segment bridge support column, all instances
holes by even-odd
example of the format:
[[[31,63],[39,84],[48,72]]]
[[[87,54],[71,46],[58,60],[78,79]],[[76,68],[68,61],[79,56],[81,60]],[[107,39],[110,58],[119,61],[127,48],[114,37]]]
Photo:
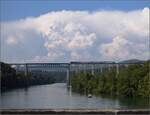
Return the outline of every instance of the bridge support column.
[[[67,69],[66,74],[67,80],[66,78],[67,82],[67,86],[70,86],[70,78],[69,73],[69,69]]]
[[[19,65],[16,65],[16,73],[19,73]]]
[[[118,76],[119,73],[119,64],[116,64],[116,72]]]
[[[100,71],[102,74],[103,70],[102,66],[100,66],[100,67]]]
[[[76,66],[75,68],[75,75],[79,74],[78,73],[78,70]]]
[[[125,63],[125,67],[128,67],[130,65],[126,64]]]
[[[94,65],[92,63],[92,75],[94,75]]]
[[[109,63],[108,68],[109,72],[111,69],[111,65]]]
[[[28,66],[29,65],[25,64],[25,76],[29,75],[28,74]]]
[[[86,72],[86,65],[84,63],[83,68],[84,75]]]

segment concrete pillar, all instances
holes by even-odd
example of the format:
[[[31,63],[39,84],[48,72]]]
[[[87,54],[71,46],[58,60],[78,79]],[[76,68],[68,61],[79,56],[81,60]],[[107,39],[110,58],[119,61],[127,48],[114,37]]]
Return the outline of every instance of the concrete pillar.
[[[101,74],[103,72],[103,68],[101,64],[100,69]]]
[[[19,71],[19,65],[16,65],[16,73],[20,72]]]
[[[77,76],[78,72],[78,65],[74,65],[75,73]]]
[[[92,75],[94,75],[94,64],[91,65]]]
[[[108,65],[108,69],[110,72],[111,68],[111,65],[109,63]]]
[[[118,76],[119,73],[119,64],[116,64],[116,72]]]
[[[84,71],[83,69],[85,75],[86,71],[86,65],[84,63],[83,67]]]
[[[128,67],[130,65],[126,64],[125,63],[125,67]]]
[[[28,66],[29,65],[25,64],[25,76],[29,75],[28,74]]]
[[[66,73],[67,86],[70,86],[70,82],[69,75],[69,68],[67,68]]]
[[[86,63],[85,66],[86,73],[88,73],[88,65]]]
[[[73,73],[73,69],[71,64],[69,64],[68,67],[70,68],[70,72],[69,76],[72,77]]]

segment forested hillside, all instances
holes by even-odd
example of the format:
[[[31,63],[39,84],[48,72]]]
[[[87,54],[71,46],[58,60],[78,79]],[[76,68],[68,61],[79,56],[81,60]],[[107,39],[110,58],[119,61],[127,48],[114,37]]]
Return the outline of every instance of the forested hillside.
[[[76,92],[84,94],[88,94],[89,93],[97,95],[111,95],[115,96],[134,97],[149,97],[150,91],[150,80],[149,65],[149,61],[148,61],[143,65],[138,64],[134,65],[131,65],[127,67],[124,67],[120,68],[119,74],[116,73],[116,69],[114,68],[110,70],[112,71],[107,71],[101,74],[96,75],[88,74],[81,73],[73,77],[72,76],[71,82],[73,91]]]
[[[49,84],[59,82],[65,82],[66,78],[64,73],[59,73],[60,75],[53,73],[49,74],[51,73],[43,73],[39,72],[33,73],[29,73],[27,74],[29,75],[25,76],[24,72],[16,72],[16,70],[10,67],[8,64],[4,63],[1,62],[1,72],[0,76],[1,82],[1,91],[4,91],[9,89],[18,88],[27,87],[32,85],[36,85]]]

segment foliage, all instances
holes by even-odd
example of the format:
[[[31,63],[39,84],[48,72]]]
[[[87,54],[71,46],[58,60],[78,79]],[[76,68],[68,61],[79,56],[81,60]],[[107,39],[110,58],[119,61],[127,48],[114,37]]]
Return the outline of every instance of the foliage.
[[[111,71],[106,71],[97,75],[92,76],[94,75],[87,73],[88,74],[82,73],[81,73],[73,77],[72,76],[71,83],[73,91],[85,94],[91,93],[97,95],[111,95],[115,96],[132,97],[149,97],[150,91],[149,87],[150,87],[150,81],[149,65],[149,61],[148,61],[144,63],[146,64],[134,64],[130,65],[127,67],[121,66],[120,69],[119,74],[116,73],[116,69],[115,67],[110,70]]]
[[[16,72],[16,70],[12,68],[7,64],[3,63],[0,63],[1,65],[1,77],[0,75],[1,83],[1,91],[5,91],[6,90],[16,88],[27,87],[33,85],[37,85],[48,84],[58,82],[65,82],[65,73],[54,73],[50,72],[52,73],[47,72],[41,73],[42,72],[28,73],[27,77],[24,73],[25,72]]]

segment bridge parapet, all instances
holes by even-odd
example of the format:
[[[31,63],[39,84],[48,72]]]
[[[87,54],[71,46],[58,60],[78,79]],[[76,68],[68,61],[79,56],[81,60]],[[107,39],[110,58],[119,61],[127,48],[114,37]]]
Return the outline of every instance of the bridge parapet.
[[[43,115],[41,114],[48,115],[57,115],[55,114],[60,115],[58,114],[63,115],[148,115],[150,114],[150,110],[148,109],[134,109],[124,110],[108,109],[102,109],[104,110],[98,109],[1,109],[0,112],[3,115],[28,115],[26,114],[31,115]]]

